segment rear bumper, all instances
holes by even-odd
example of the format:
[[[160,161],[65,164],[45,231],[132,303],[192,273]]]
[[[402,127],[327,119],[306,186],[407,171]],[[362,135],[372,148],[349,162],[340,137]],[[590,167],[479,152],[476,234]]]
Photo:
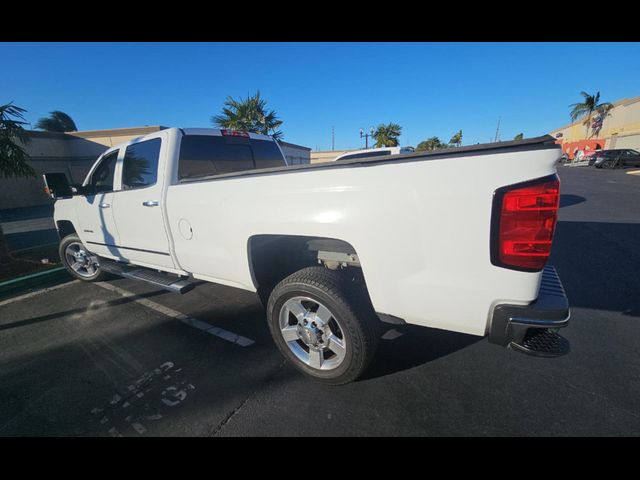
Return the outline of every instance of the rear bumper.
[[[495,307],[493,312],[489,334],[489,342],[504,346],[521,343],[530,329],[558,329],[568,325],[570,316],[569,304],[561,282],[555,269],[551,266],[546,266],[543,271],[538,299],[528,305],[522,305],[500,304]]]

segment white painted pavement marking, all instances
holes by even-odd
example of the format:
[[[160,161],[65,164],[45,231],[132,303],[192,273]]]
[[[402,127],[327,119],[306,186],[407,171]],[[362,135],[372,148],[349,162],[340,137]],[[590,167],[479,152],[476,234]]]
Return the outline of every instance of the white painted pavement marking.
[[[249,346],[255,343],[253,340],[191,317],[175,310],[142,297],[138,295],[108,283],[96,282],[94,285],[117,293],[125,297],[133,298],[135,302],[140,304],[150,309],[180,321],[191,326],[243,347]]]
[[[5,300],[0,302],[0,306],[2,306],[33,297],[38,295],[66,287],[70,285],[75,284],[80,282],[80,280],[74,280],[69,282],[65,283],[59,285],[38,290]]]

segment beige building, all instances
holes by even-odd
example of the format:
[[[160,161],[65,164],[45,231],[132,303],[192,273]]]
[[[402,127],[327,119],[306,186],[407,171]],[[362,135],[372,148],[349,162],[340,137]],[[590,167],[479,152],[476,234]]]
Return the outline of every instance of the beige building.
[[[144,127],[124,128],[63,133],[36,131],[28,131],[29,142],[23,146],[30,157],[29,163],[36,171],[37,177],[28,179],[20,178],[0,179],[0,210],[51,204],[51,200],[44,192],[43,173],[65,172],[72,183],[81,183],[98,156],[108,148],[140,136],[167,128],[162,126],[146,126]],[[281,148],[289,164],[310,163],[310,148],[281,141]]]
[[[356,151],[358,149],[353,149],[351,150],[346,150],[324,151],[315,151],[311,152],[310,157],[310,164],[326,162],[335,160],[338,156],[352,151]]]
[[[602,119],[595,118],[595,131],[584,126],[584,118],[549,133],[562,145],[563,151],[572,157],[576,150],[611,149],[629,148],[640,150],[640,96],[613,102],[614,106],[606,117]]]

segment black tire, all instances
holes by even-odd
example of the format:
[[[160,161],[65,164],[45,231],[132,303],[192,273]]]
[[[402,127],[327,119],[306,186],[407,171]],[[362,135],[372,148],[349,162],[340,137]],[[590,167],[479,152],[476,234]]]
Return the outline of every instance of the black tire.
[[[380,323],[367,295],[366,290],[358,279],[342,272],[330,270],[323,267],[308,267],[294,273],[277,284],[271,293],[267,306],[267,319],[272,336],[281,353],[297,369],[314,380],[331,385],[339,385],[351,382],[358,378],[365,370],[374,356],[380,337]],[[308,297],[321,303],[329,309],[342,328],[346,346],[346,352],[340,365],[330,370],[322,370],[314,368],[304,363],[294,354],[281,334],[279,322],[281,309],[288,300],[300,296]]]
[[[80,274],[73,269],[65,252],[66,252],[68,246],[75,243],[84,246],[79,237],[74,233],[63,238],[59,247],[59,254],[61,262],[68,272],[75,278],[83,281],[92,282],[102,281],[109,278],[109,274],[101,270],[99,266],[95,267],[95,273],[92,275],[84,275]]]

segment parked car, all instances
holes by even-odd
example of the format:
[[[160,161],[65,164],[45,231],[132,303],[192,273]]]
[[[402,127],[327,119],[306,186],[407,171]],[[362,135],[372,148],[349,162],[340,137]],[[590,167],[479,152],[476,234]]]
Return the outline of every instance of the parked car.
[[[401,161],[389,161],[389,156],[344,159],[339,162],[287,166],[278,143],[268,136],[223,130],[170,128],[109,148],[97,160],[82,185],[74,190],[60,183],[65,174],[45,175],[45,182],[55,200],[54,219],[60,238],[60,258],[71,275],[83,281],[100,281],[110,273],[136,279],[182,294],[203,280],[255,292],[266,308],[267,322],[278,350],[300,371],[321,382],[340,385],[361,376],[373,356],[384,325],[404,323],[489,337],[490,342],[534,355],[555,356],[566,353],[568,342],[555,332],[569,322],[569,307],[557,273],[548,264],[560,198],[560,183],[555,169],[561,151],[552,136],[404,155]]]
[[[597,168],[613,168],[629,166],[640,166],[640,152],[632,149],[614,149],[610,150],[604,150],[594,158],[593,165]]]
[[[414,149],[411,147],[383,147],[379,148],[375,148],[359,150],[346,153],[337,157],[334,161],[339,161],[351,159],[386,156],[413,153]]]

